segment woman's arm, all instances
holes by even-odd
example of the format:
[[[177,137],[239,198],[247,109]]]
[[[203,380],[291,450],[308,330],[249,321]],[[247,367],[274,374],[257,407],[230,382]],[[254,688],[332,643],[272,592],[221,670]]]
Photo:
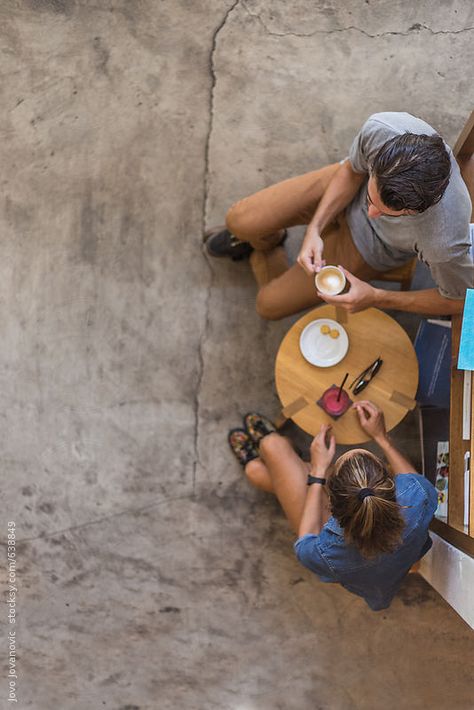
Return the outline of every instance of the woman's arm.
[[[394,474],[412,473],[416,472],[414,465],[398,450],[390,440],[386,433],[385,436],[376,440],[376,441],[382,450]]]
[[[298,530],[298,537],[308,534],[319,534],[329,515],[327,495],[323,489],[325,485],[318,483],[314,483],[309,488],[307,494],[303,511]],[[335,454],[335,436],[331,435],[327,444],[326,436],[331,428],[330,425],[321,425],[320,431],[311,444],[311,475],[326,480],[327,472]]]
[[[356,410],[358,414],[360,423],[363,428],[381,448],[394,474],[413,473],[417,471],[412,463],[399,451],[390,440],[386,432],[383,412],[371,402],[367,401],[358,401],[353,406]]]
[[[313,534],[318,535],[321,531],[327,519],[327,496],[324,490],[324,485],[315,483],[309,487],[298,531],[298,537],[308,534]]]

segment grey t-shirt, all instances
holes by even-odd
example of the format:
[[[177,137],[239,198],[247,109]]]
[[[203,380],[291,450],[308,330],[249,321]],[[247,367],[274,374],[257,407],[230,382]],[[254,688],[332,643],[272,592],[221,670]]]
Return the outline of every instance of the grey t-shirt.
[[[397,112],[385,112],[371,115],[353,142],[348,158],[355,172],[367,174],[367,178],[356,196],[346,209],[346,215],[355,245],[366,262],[381,272],[400,265],[415,256],[428,265],[441,295],[455,299],[464,298],[466,288],[474,288],[474,272],[472,242],[469,226],[471,211],[471,202],[467,188],[460,174],[459,168],[450,148],[445,144],[451,159],[451,177],[447,188],[440,201],[421,214],[396,217],[382,216],[372,220],[367,213],[367,187],[369,168],[374,157],[382,145],[391,138],[406,132],[431,135],[437,132],[425,122],[407,113]]]

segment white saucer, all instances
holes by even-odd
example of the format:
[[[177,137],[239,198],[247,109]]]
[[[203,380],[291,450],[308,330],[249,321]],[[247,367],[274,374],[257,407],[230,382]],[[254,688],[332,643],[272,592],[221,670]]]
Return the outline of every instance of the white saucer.
[[[346,332],[342,325],[331,319],[322,318],[311,322],[304,329],[301,334],[299,344],[302,355],[310,364],[321,367],[329,367],[337,364],[344,358],[348,350],[349,340]],[[328,334],[323,334],[320,329],[322,325],[327,325],[331,329],[337,329],[340,333],[339,337],[334,339]]]

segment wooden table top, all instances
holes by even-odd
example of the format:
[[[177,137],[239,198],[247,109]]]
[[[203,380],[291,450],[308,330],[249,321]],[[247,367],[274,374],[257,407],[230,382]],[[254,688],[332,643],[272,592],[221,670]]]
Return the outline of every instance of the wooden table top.
[[[345,374],[349,372],[346,389],[361,371],[380,356],[383,360],[383,364],[376,376],[360,394],[355,396],[348,390],[352,400],[371,400],[384,411],[387,431],[397,425],[414,405],[418,382],[418,363],[414,347],[404,329],[391,317],[378,309],[371,308],[352,315],[326,304],[311,311],[297,321],[290,329],[282,341],[276,358],[275,369],[276,388],[284,410],[288,408],[287,416],[308,433],[314,435],[318,433],[321,423],[331,423],[338,444],[351,444],[362,443],[370,439],[360,426],[356,410],[350,409],[337,420],[333,420],[315,403],[324,391],[333,384],[340,385]],[[299,348],[300,334],[307,325],[318,318],[330,318],[339,322],[346,330],[349,340],[349,349],[342,361],[331,367],[323,368],[312,365],[305,360]],[[291,406],[299,400],[301,409],[291,413],[299,405]]]

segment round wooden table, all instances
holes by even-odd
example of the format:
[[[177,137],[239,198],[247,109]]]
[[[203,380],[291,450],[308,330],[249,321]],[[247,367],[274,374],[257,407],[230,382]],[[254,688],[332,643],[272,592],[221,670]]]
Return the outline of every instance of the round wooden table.
[[[414,348],[406,332],[393,318],[378,309],[370,308],[353,315],[329,305],[322,305],[303,316],[292,326],[282,341],[276,358],[275,371],[276,388],[283,407],[283,416],[291,419],[306,432],[313,435],[318,433],[322,423],[331,423],[338,444],[353,444],[366,442],[369,438],[360,426],[355,409],[350,409],[337,420],[332,419],[316,403],[324,391],[332,385],[340,385],[346,372],[350,374],[345,387],[353,401],[370,399],[384,411],[387,431],[396,426],[416,403],[414,399],[418,384],[418,363]],[[330,318],[339,322],[346,330],[349,340],[349,347],[346,356],[336,365],[325,368],[314,366],[307,362],[301,353],[299,345],[300,334],[309,323],[320,318]],[[380,356],[383,360],[383,364],[376,376],[360,394],[355,397],[347,388],[360,372]]]

